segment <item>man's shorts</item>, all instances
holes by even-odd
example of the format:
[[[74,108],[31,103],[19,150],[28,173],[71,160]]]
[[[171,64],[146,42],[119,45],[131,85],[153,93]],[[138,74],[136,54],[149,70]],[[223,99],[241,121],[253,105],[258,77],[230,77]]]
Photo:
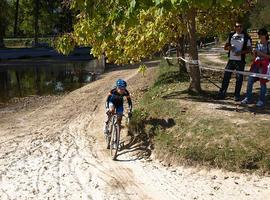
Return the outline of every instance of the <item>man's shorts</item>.
[[[115,107],[115,105],[111,102],[109,102],[109,109],[112,110],[116,109],[116,113],[121,115],[122,114],[123,114],[124,109],[123,105],[121,106]]]

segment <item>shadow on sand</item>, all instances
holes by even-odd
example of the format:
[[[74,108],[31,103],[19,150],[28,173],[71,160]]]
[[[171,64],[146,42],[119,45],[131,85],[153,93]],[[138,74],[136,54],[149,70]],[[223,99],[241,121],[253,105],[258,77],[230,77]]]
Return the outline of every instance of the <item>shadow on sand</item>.
[[[151,118],[147,120],[146,120],[140,130],[134,131],[128,131],[128,136],[121,141],[120,146],[120,150],[118,153],[116,160],[119,161],[125,162],[138,160],[145,159],[149,159],[151,155],[154,148],[153,142],[152,141],[154,136],[155,130],[159,128],[164,129],[166,129],[174,126],[175,125],[175,121],[171,118],[167,119],[161,119]],[[150,125],[152,125],[151,126],[150,130],[146,134],[145,127]],[[127,160],[125,155],[129,155]]]

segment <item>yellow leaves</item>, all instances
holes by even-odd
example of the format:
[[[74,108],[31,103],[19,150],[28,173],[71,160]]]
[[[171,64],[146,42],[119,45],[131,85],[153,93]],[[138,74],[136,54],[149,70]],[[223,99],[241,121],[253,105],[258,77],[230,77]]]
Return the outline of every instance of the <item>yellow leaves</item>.
[[[77,22],[74,27],[73,38],[74,44],[77,44],[92,47],[91,53],[96,57],[100,56],[101,54],[105,54],[109,62],[114,62],[118,64],[141,62],[139,61],[144,58],[150,57],[154,53],[160,50],[166,43],[171,42],[172,38],[177,38],[178,30],[172,29],[170,24],[180,25],[178,19],[174,13],[169,12],[165,12],[161,15],[157,8],[152,7],[151,9],[140,10],[137,16],[136,23],[132,24],[127,23],[127,21],[123,19],[122,21],[116,23],[111,21],[109,15],[96,15],[92,18],[86,17],[90,15],[80,15]],[[139,71],[144,75],[147,67],[141,67]],[[59,46],[66,46],[70,48],[67,41],[64,43]]]
[[[156,8],[152,8],[145,10],[141,10],[138,16],[138,17],[140,24],[145,24],[149,22],[154,22],[158,16],[157,16],[155,12]]]
[[[165,36],[164,33],[160,32],[159,35],[159,39],[158,37],[159,41],[160,42],[161,42],[165,40]]]
[[[141,64],[143,65],[140,65],[138,69],[138,73],[141,73],[144,77],[147,70],[147,66],[145,64]]]
[[[72,34],[65,34],[57,38],[56,39],[54,42],[54,46],[56,47],[57,51],[65,55],[68,55],[74,48],[75,43],[73,38]]]

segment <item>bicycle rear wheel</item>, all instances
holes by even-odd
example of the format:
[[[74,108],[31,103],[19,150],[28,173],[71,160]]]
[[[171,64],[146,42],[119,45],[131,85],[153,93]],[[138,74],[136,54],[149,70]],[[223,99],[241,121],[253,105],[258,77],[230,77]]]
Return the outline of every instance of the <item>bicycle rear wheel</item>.
[[[113,126],[112,135],[111,133],[110,148],[110,153],[113,160],[115,160],[117,155],[120,139],[120,135],[119,128],[118,124],[116,124]]]

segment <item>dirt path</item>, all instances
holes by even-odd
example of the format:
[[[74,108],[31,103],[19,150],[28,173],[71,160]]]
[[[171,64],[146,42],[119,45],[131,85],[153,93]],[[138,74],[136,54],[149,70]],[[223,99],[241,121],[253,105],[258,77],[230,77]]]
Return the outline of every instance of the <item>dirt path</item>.
[[[220,59],[220,55],[221,53],[225,53],[226,52],[223,48],[223,45],[222,47],[220,46],[221,47],[211,48],[211,49],[204,52],[200,52],[200,58],[203,58],[211,61],[212,62],[219,64],[224,65],[223,67],[225,67],[227,62],[228,61],[224,61]]]
[[[117,78],[127,78],[131,93],[148,84],[155,69],[151,68],[146,79],[136,73],[137,69],[129,69],[110,72],[104,75],[101,79],[75,91],[62,98],[37,108],[7,113],[0,109],[0,199],[78,199],[191,199],[267,199],[270,195],[270,178],[263,178],[256,176],[222,172],[217,170],[206,171],[201,169],[178,167],[179,168],[167,167],[158,162],[140,159],[136,153],[141,144],[136,144],[131,148],[122,152],[117,162],[110,159],[108,150],[104,149],[102,129],[104,114],[104,98]]]

